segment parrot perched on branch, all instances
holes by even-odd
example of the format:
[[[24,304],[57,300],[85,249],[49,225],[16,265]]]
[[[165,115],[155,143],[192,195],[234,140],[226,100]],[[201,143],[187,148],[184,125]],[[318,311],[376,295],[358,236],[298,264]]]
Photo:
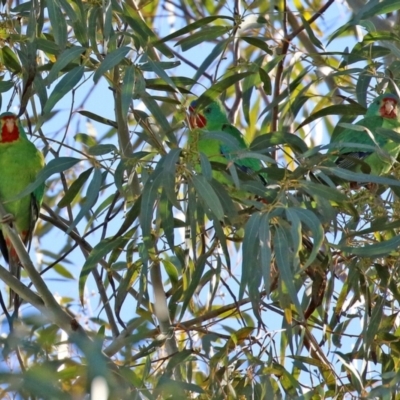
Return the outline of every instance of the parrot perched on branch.
[[[339,149],[339,156],[335,162],[339,167],[357,172],[362,172],[363,163],[367,164],[370,168],[370,173],[378,176],[388,173],[392,167],[400,151],[400,143],[394,141],[376,131],[377,128],[384,128],[395,131],[400,133],[400,106],[398,96],[390,93],[379,95],[370,105],[364,118],[357,122],[355,125],[367,128],[370,132],[365,131],[361,132],[347,128],[331,139],[331,143],[348,143],[374,146],[376,150],[357,149],[353,147],[346,147],[346,145]]]
[[[30,244],[44,194],[44,183],[32,193],[18,200],[10,201],[25,189],[30,183],[34,182],[45,164],[43,155],[28,138],[20,122],[14,114],[7,112],[0,115],[0,201],[8,214],[0,220],[0,249],[4,258],[8,262],[11,273],[19,279],[20,275],[20,262],[17,254],[5,232],[2,228],[2,224],[9,223],[16,231],[25,245]],[[14,303],[16,295],[10,290],[10,304]]]
[[[240,150],[247,150],[248,147],[240,131],[235,127],[229,121],[222,103],[218,101],[213,101],[203,108],[198,111],[196,101],[192,101],[189,108],[190,114],[190,124],[192,128],[198,128],[210,131],[221,131],[230,135],[236,139]],[[206,155],[210,161],[218,162],[226,165],[233,163],[240,170],[250,175],[255,175],[265,186],[267,182],[265,174],[258,173],[263,167],[262,162],[256,158],[241,158],[235,157],[238,153],[238,149],[230,148],[228,145],[217,139],[202,139],[200,135],[197,140],[198,150]],[[217,180],[224,181],[220,176]],[[193,136],[189,141],[194,141]]]

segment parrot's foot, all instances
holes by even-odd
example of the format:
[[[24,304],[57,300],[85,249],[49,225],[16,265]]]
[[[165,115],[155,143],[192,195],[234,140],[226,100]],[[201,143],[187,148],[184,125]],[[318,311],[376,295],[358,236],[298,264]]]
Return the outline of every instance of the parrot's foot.
[[[15,221],[14,215],[9,213],[10,214],[3,215],[5,216],[0,219],[0,224],[10,224]]]

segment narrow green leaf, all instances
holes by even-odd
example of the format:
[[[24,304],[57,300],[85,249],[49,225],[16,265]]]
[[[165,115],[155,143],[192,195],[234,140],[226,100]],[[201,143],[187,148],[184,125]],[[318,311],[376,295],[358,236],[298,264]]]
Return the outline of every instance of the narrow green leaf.
[[[48,85],[52,83],[57,78],[60,71],[73,61],[80,58],[81,54],[87,50],[83,47],[73,46],[65,50],[58,58],[56,62],[52,67],[49,74],[46,79],[46,84]]]
[[[317,256],[320,249],[323,243],[324,237],[324,231],[323,227],[321,223],[314,213],[308,210],[300,208],[291,208],[290,210],[295,213],[299,217],[303,224],[306,224],[312,233],[313,241],[313,248],[311,253],[308,259],[305,263],[303,267],[304,269],[308,267],[314,261]],[[289,214],[288,218],[289,220]]]
[[[170,86],[175,90],[177,91],[178,89],[173,80],[168,75],[162,67],[162,63],[160,62],[154,62],[150,59],[148,57],[147,62],[148,64],[152,70],[154,72],[161,78],[163,82],[164,82]]]
[[[143,189],[140,214],[139,218],[145,244],[149,240],[150,236],[153,217],[153,209],[155,201],[158,196],[158,190],[162,183],[163,178],[164,176],[161,168],[155,170],[150,176],[146,182]]]
[[[305,153],[308,149],[306,143],[300,138],[296,135],[290,133],[280,132],[271,132],[273,133],[263,134],[256,137],[249,147],[251,151],[255,151],[257,152],[264,153],[267,151],[272,151],[271,147],[284,144],[289,146],[296,152],[301,153]]]
[[[53,55],[59,55],[60,51],[60,47],[53,41],[48,40],[44,38],[41,37],[36,39],[36,43],[39,50],[41,50],[46,53]]]
[[[209,42],[221,37],[226,33],[232,30],[232,27],[218,26],[211,26],[202,29],[177,42],[175,45],[176,46],[180,45],[183,52],[184,52],[204,42]]]
[[[242,73],[237,73],[233,75],[227,77],[215,83],[208,89],[198,98],[196,102],[199,109],[204,108],[208,104],[218,98],[223,92],[236,83],[255,72],[244,72]]]
[[[267,156],[260,153],[258,153],[246,150],[243,150],[239,153],[234,155],[235,161],[237,158],[237,160],[241,159],[248,158],[258,159],[263,161],[267,163],[270,163],[275,164],[276,162],[277,161],[272,158]]]
[[[82,160],[70,157],[60,157],[50,161],[39,173],[35,181],[27,186],[24,190],[12,199],[9,201],[15,201],[24,197],[31,193],[41,185],[52,175],[66,170],[70,168]]]
[[[118,315],[127,296],[129,292],[129,290],[132,286],[137,278],[140,270],[139,264],[140,263],[136,262],[128,268],[126,272],[118,283],[117,294],[115,300],[115,311],[117,315]]]
[[[142,39],[144,43],[142,44],[149,44],[157,48],[162,54],[168,58],[174,57],[173,53],[169,48],[163,41],[159,41],[157,37],[153,31],[147,26],[146,22],[142,20],[137,11],[132,9],[128,4],[124,2],[123,5],[124,12],[124,16],[129,25],[133,28],[133,31],[139,35]]]
[[[213,178],[210,182],[210,183],[218,197],[219,197],[221,203],[224,209],[224,211],[226,215],[231,221],[237,218],[238,213],[234,203],[231,197],[228,193],[224,185],[223,185],[215,179]]]
[[[74,199],[88,179],[91,174],[93,167],[90,167],[90,168],[82,172],[79,176],[71,185],[63,197],[59,202],[57,205],[60,209],[70,204]]]
[[[259,250],[259,237],[260,221],[261,213],[257,212],[250,217],[245,226],[243,243],[242,250],[242,277],[240,283],[239,300],[243,299],[244,294],[245,290],[248,285],[250,281],[252,272],[254,268],[258,268],[259,264],[259,258],[258,260]]]
[[[97,144],[97,140],[91,135],[84,133],[76,133],[74,137],[75,141],[83,144],[87,147],[96,146]]]
[[[338,168],[325,167],[321,166],[320,168],[324,173],[324,171],[329,175],[334,175],[347,181],[352,181],[362,183],[375,183],[385,185],[396,186],[400,186],[400,181],[395,179],[383,177],[384,176],[378,176],[370,174],[366,174],[354,172],[342,168]]]
[[[123,46],[109,53],[105,58],[97,69],[93,77],[94,82],[97,83],[103,74],[111,69],[121,62],[129,52],[132,48],[125,46]]]
[[[58,101],[62,99],[67,93],[73,89],[76,84],[80,81],[83,76],[84,70],[84,66],[78,66],[72,70],[67,73],[55,87],[46,103],[44,108],[42,111],[42,115],[45,115],[49,113]]]
[[[370,228],[359,230],[352,232],[348,232],[346,236],[347,237],[361,236],[380,231],[386,231],[400,228],[400,220],[396,220],[392,222],[387,222],[387,217],[382,217],[384,218],[378,218],[374,221],[372,221],[371,226]]]
[[[79,293],[80,299],[82,304],[84,304],[83,295],[84,297],[84,288],[89,274],[97,265],[100,261],[102,259],[115,248],[122,244],[125,240],[124,237],[116,237],[111,239],[109,238],[103,240],[94,247],[92,251],[89,255],[81,271],[79,279]]]
[[[362,393],[364,390],[363,379],[360,375],[359,371],[357,369],[353,364],[351,361],[349,361],[347,356],[337,351],[332,352],[337,356],[344,366],[345,371],[351,376],[351,381],[354,388],[358,393]]]
[[[273,244],[275,252],[277,266],[280,274],[280,278],[284,283],[288,291],[288,293],[300,316],[303,316],[303,312],[297,296],[297,293],[294,284],[294,276],[291,267],[290,258],[288,252],[289,247],[290,249],[290,243],[288,239],[284,230],[280,226],[276,226]]]
[[[177,200],[177,196],[175,191],[176,187],[175,180],[176,182],[176,169],[182,149],[177,148],[171,150],[167,155],[163,157],[163,165],[162,163],[164,177],[163,181],[163,187],[167,196],[169,200],[177,209],[181,210],[181,203]]]
[[[61,49],[65,48],[67,41],[67,27],[66,20],[61,10],[59,2],[56,0],[52,0],[46,2],[50,22],[55,41]]]
[[[122,158],[115,169],[114,176],[114,181],[117,189],[122,195],[123,191],[123,185],[126,168],[125,160],[123,159]]]
[[[165,70],[175,68],[181,65],[181,62],[179,61],[168,62],[164,62],[160,61],[162,62],[157,62],[159,67]],[[153,71],[154,67],[151,63],[147,61],[146,63],[140,64],[140,70],[143,71]],[[146,54],[145,56],[143,56],[145,60],[149,60],[148,59]]]
[[[102,12],[101,8],[97,5],[92,5],[90,11],[89,9],[88,26],[88,37],[91,49],[93,50],[95,54],[98,54],[97,35],[98,27],[98,23],[99,19],[102,14]]]
[[[292,246],[292,263],[293,265],[292,270],[298,269],[300,264],[299,253],[301,249],[301,243],[302,245],[301,236],[302,232],[301,231],[302,226],[301,221],[299,217],[293,208],[287,208],[286,211],[287,219],[290,224],[290,230]]]
[[[315,46],[322,50],[324,50],[324,48],[322,44],[317,38],[315,35],[313,30],[310,25],[304,17],[301,14],[299,15],[307,33],[310,40]]]
[[[240,37],[240,39],[245,41],[251,45],[260,49],[270,55],[274,54],[273,53],[272,51],[266,42],[266,41],[270,39],[266,38],[250,37]]]
[[[83,115],[87,117],[103,124],[108,125],[114,128],[117,128],[118,126],[116,122],[100,116],[89,111],[81,110],[77,112],[79,112],[82,116]]]
[[[127,116],[129,109],[129,107],[132,102],[133,91],[135,78],[135,66],[130,66],[125,69],[125,71],[122,85],[121,100],[121,109],[122,115],[125,121],[127,120]]]
[[[14,82],[12,81],[0,81],[0,93],[7,92],[9,90],[14,87]]]
[[[115,235],[115,237],[119,237],[123,235],[131,226],[135,220],[139,217],[141,208],[142,200],[142,196],[139,196],[132,207],[129,210],[126,214],[123,222],[118,231]]]
[[[201,224],[200,218],[196,218],[196,210],[199,209],[195,189],[191,180],[188,180],[188,188],[187,192],[188,198],[188,205],[186,214],[186,218],[190,227],[190,236],[192,248],[195,249],[197,240],[196,235],[197,237],[197,226]]]
[[[109,40],[111,34],[113,30],[112,23],[112,2],[113,1],[109,0],[107,2],[103,2],[104,7],[103,8],[103,15],[105,15],[104,22],[103,36],[106,41]]]
[[[229,43],[233,40],[232,38],[228,38],[221,41],[217,43],[213,49],[207,56],[202,63],[198,68],[193,78],[194,84],[193,82],[193,86],[197,81],[203,74],[217,57],[219,57],[224,50],[225,50]]]
[[[179,317],[179,321],[182,319],[187,307],[189,303],[192,299],[195,292],[199,284],[205,268],[206,262],[206,257],[203,253],[197,261],[195,268],[188,287],[185,292],[181,312]]]
[[[55,2],[58,6],[58,7],[62,6],[62,7],[66,13],[72,23],[74,23],[76,22],[78,18],[78,14],[74,8],[72,6],[67,0],[56,0]],[[65,16],[64,19],[65,21]]]
[[[224,212],[222,206],[218,197],[210,184],[207,180],[203,175],[193,175],[191,179],[198,195],[204,205],[206,209],[210,210],[219,220],[223,220],[224,216]]]
[[[258,74],[254,74],[247,77],[243,80],[242,87],[243,94],[242,95],[242,106],[243,114],[246,122],[250,127],[252,124],[252,120],[251,122],[250,118],[251,98],[254,90],[257,86],[260,80]],[[250,69],[253,70],[253,68]]]
[[[261,216],[259,227],[260,256],[260,264],[264,282],[264,286],[268,296],[270,292],[271,280],[271,261],[272,257],[271,248],[271,243],[269,223],[269,214],[265,214]]]
[[[366,34],[363,38],[362,44],[374,44],[378,41],[389,41],[394,42],[399,40],[399,36],[392,31],[387,30],[389,31],[371,31]],[[368,71],[368,67],[364,70]]]
[[[182,399],[186,396],[186,392],[197,393],[203,394],[204,390],[200,386],[196,384],[188,383],[181,381],[174,380],[170,378],[166,375],[162,375],[159,380],[157,385],[157,389],[161,389],[165,393],[173,392],[176,399]]]
[[[261,80],[263,84],[263,89],[266,95],[271,95],[272,91],[272,85],[271,80],[268,73],[262,68],[259,68],[258,72]]]
[[[101,171],[99,168],[95,168],[92,180],[88,186],[85,199],[83,204],[82,204],[78,213],[69,227],[67,231],[67,234],[73,230],[77,225],[85,216],[95,204],[98,198],[100,192],[101,186],[103,179]]]
[[[1,48],[1,55],[5,66],[14,73],[20,73],[22,70],[20,63],[17,56],[16,55],[8,46],[5,46]]]
[[[194,79],[182,76],[170,76],[169,78],[173,81],[174,85],[179,86],[191,86],[197,83]],[[163,79],[159,78],[147,78],[145,79],[146,87],[151,88],[156,90],[157,87],[163,85],[165,86],[165,82]],[[156,63],[159,65],[162,63]]]
[[[75,279],[72,273],[66,268],[60,264],[56,264],[52,269],[64,278],[73,280]]]
[[[336,245],[340,250],[349,254],[362,257],[377,257],[384,256],[390,254],[390,252],[398,250],[400,243],[400,236],[397,236],[390,239],[375,244],[369,245],[365,245],[362,247],[353,247]]]
[[[163,132],[172,143],[176,144],[177,140],[175,136],[172,131],[172,129],[164,113],[159,106],[152,96],[145,92],[141,94],[141,99],[145,105],[149,110],[162,129]]]
[[[338,189],[321,184],[316,183],[308,181],[298,181],[298,186],[312,196],[317,195],[315,196],[320,196],[329,200],[339,202],[343,202],[348,200],[347,196],[342,192]]]
[[[38,9],[38,7],[32,6],[29,11],[29,15],[26,32],[26,35],[31,43],[35,41],[36,35],[36,31],[38,23],[36,19],[36,12]],[[40,30],[37,31],[40,32]]]
[[[118,153],[118,149],[117,148],[114,144],[97,144],[99,145],[92,146],[88,148],[87,153],[94,156],[99,156],[107,154],[112,153],[112,152],[116,154]]]
[[[69,25],[71,25],[73,29],[75,37],[79,42],[85,46],[88,46],[87,39],[86,41],[87,33],[86,22],[87,16],[81,0],[75,0],[74,2],[70,2],[67,0],[57,0],[63,8],[69,19]]]
[[[320,118],[330,115],[344,115],[351,116],[364,115],[367,109],[358,104],[352,103],[352,104],[341,105],[337,105],[329,106],[319,110],[308,117],[296,128],[296,131],[302,127]]]
[[[39,99],[42,110],[43,109],[48,99],[45,83],[41,74],[37,73],[34,80],[33,85],[34,87],[34,91],[37,95]]]
[[[208,181],[211,181],[212,179],[212,169],[211,164],[207,156],[202,152],[199,153],[200,159],[201,169],[202,173]]]
[[[367,19],[372,17],[376,15],[379,15],[391,13],[400,9],[400,1],[398,0],[383,0],[369,9],[369,10],[362,14],[362,19]],[[372,4],[375,2],[371,2]]]
[[[170,373],[180,364],[187,360],[192,354],[193,356],[193,350],[191,349],[182,349],[184,350],[180,351],[171,357],[166,368],[166,370]],[[196,390],[200,393],[204,393],[203,390],[199,391],[200,387]]]
[[[178,270],[175,266],[171,261],[162,259],[161,261],[169,278],[169,281],[170,279],[172,285],[176,285],[179,281],[179,274]]]
[[[367,102],[367,95],[371,80],[372,80],[372,76],[368,71],[367,66],[365,72],[366,73],[363,73],[359,74],[357,81],[356,88],[356,94],[358,103],[362,106],[366,108],[368,107]]]
[[[191,32],[194,30],[209,24],[209,23],[214,21],[218,19],[226,19],[231,21],[234,22],[234,19],[230,16],[207,16],[209,17],[202,18],[174,32],[160,40],[161,42],[165,42]]]
[[[226,236],[220,221],[216,218],[215,217],[211,220],[213,221],[213,225],[215,232],[217,238],[219,239],[225,258],[228,269],[230,270],[230,265],[231,265],[229,252],[228,252]],[[220,263],[219,256],[218,258],[218,259]]]
[[[174,243],[174,219],[172,207],[172,203],[169,200],[164,187],[161,195],[158,208],[159,212],[159,218],[161,222],[161,227],[164,231],[165,236],[169,245],[171,249],[174,249],[175,244]]]
[[[369,319],[364,338],[365,338],[364,347],[365,354],[368,354],[370,347],[374,341],[376,335],[379,329],[380,324],[384,315],[383,308],[385,304],[386,300],[386,295],[381,295],[376,302],[372,310],[371,318]]]

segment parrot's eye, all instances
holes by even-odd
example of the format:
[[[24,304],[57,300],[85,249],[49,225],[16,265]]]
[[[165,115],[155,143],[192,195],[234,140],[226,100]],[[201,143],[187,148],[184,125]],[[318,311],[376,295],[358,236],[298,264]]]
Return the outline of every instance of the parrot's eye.
[[[208,107],[203,111],[206,113],[210,113],[211,112],[211,108],[209,107]]]

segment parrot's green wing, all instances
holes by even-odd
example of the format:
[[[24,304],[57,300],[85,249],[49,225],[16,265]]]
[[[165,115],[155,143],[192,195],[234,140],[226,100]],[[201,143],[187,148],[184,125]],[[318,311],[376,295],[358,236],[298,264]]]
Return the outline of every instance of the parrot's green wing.
[[[0,199],[7,213],[13,216],[12,223],[14,228],[20,236],[25,245],[29,245],[31,240],[35,225],[38,218],[44,192],[44,184],[39,187],[31,194],[17,200],[9,201],[14,198],[20,193],[31,183],[35,181],[38,174],[44,166],[44,159],[42,153],[37,149],[33,143],[29,141],[20,123],[14,114],[8,113],[4,113],[0,115]],[[9,263],[10,271],[19,278],[20,270],[19,260],[15,250],[5,232],[0,224],[0,249],[5,259]]]
[[[237,158],[237,152],[230,148],[225,144],[222,143],[220,146],[220,150],[226,159],[234,163],[239,169],[248,174],[253,175],[259,171],[263,168],[263,166],[260,160],[255,158]],[[240,132],[237,128],[230,124],[224,124],[222,127],[222,131],[226,132],[233,136],[237,141],[241,149],[247,149],[248,148]],[[266,177],[262,174],[257,174],[257,175],[265,185],[266,183]]]

